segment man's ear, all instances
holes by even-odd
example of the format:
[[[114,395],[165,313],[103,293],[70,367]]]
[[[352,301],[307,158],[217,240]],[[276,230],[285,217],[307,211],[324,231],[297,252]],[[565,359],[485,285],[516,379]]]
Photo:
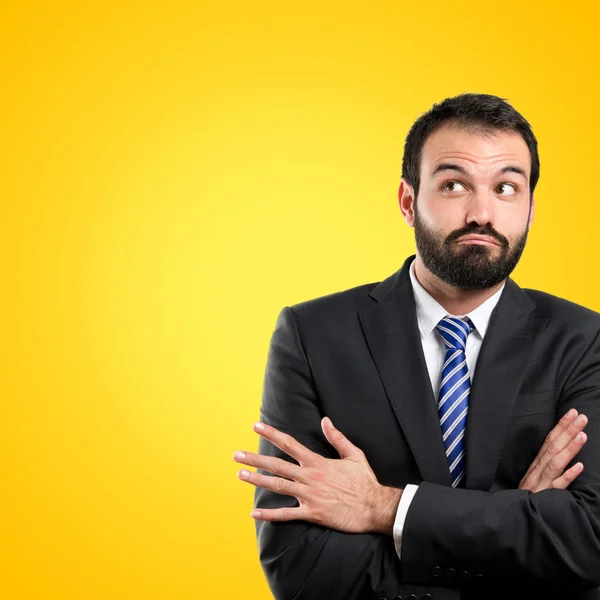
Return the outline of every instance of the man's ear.
[[[530,212],[528,224],[528,229],[530,229],[534,218],[535,208],[535,198],[533,194],[532,193],[531,200]]]
[[[399,204],[402,214],[406,222],[410,227],[414,227],[415,214],[414,213],[414,190],[411,184],[410,184],[403,178],[401,178],[398,194]]]

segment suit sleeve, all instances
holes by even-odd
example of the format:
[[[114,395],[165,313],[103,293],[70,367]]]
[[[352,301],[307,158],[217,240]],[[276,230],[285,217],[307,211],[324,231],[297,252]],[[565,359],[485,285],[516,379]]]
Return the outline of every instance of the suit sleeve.
[[[256,520],[256,527],[260,561],[273,595],[278,600],[352,600],[391,595],[400,579],[400,562],[396,553],[392,536],[373,534],[350,534],[326,528],[304,521],[270,522]],[[314,382],[295,321],[292,308],[286,306],[279,314],[271,340],[266,365],[261,408],[261,420],[291,435],[305,446],[322,455],[332,457],[334,451],[322,434],[320,422],[323,416]],[[296,498],[279,494],[257,487],[255,491],[255,508],[274,508],[298,506]],[[260,437],[258,453],[278,457],[294,463],[294,460],[268,441]],[[267,475],[272,475],[262,470],[258,471]]]
[[[534,493],[524,490],[507,490],[495,492],[450,488],[426,482],[421,483],[409,508],[403,530],[402,559],[405,575],[414,581],[443,583],[445,570],[477,572],[480,581],[487,584],[513,581],[587,587],[600,585],[600,339],[597,333],[573,368],[564,385],[557,406],[557,419],[573,407],[588,417],[587,442],[568,466],[580,461],[584,464],[584,470],[567,490],[549,489]]]

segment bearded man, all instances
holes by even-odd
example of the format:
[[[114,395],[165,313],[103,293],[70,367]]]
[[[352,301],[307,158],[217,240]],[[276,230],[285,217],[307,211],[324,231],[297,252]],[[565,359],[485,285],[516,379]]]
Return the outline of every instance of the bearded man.
[[[416,252],[389,278],[283,308],[278,317],[267,360],[260,420],[253,429],[260,435],[259,454],[239,451],[234,459],[257,470],[240,469],[238,476],[256,487],[254,511],[261,563],[274,596],[279,600],[360,600],[599,599],[600,571],[600,314],[544,292],[521,288],[509,277],[523,253],[535,210],[534,193],[540,170],[537,142],[528,122],[506,100],[487,94],[463,94],[438,103],[415,121],[406,138],[398,203],[406,223],[415,230]]]

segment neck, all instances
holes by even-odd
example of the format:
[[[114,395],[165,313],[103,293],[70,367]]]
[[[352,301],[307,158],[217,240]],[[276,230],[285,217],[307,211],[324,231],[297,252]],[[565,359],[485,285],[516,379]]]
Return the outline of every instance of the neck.
[[[414,265],[416,278],[425,290],[451,315],[462,315],[470,312],[479,306],[498,291],[502,287],[503,281],[493,287],[481,290],[465,290],[457,288],[446,283],[439,278],[426,268],[418,254],[417,254]]]

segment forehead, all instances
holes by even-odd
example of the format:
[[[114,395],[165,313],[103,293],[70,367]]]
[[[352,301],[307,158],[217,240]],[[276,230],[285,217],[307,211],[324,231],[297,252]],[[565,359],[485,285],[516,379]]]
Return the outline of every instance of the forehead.
[[[519,166],[524,169],[526,173],[530,175],[531,161],[529,149],[523,138],[519,133],[512,131],[494,130],[490,132],[484,132],[451,124],[445,124],[434,131],[426,140],[423,146],[421,160],[421,173],[426,176],[431,174],[439,163],[452,161],[461,165],[469,172],[484,173],[497,171],[498,167],[508,164]]]

